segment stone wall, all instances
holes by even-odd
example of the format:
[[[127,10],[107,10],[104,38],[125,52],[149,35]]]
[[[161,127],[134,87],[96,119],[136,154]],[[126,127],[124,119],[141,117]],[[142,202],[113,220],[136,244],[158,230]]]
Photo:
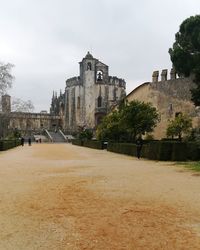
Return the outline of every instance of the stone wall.
[[[6,115],[7,119],[9,120],[8,125],[8,131],[12,131],[16,129],[22,132],[22,134],[26,135],[30,135],[36,133],[41,132],[45,129],[49,130],[53,130],[56,128],[60,127],[60,117],[51,115],[50,114],[32,113],[12,112],[8,114],[3,114]]]
[[[191,101],[191,96],[190,89],[195,86],[191,78],[176,78],[176,75],[171,72],[169,81],[167,78],[167,71],[163,69],[161,76],[161,80],[159,80],[159,72],[157,71],[154,72],[152,82],[147,82],[142,84],[133,90],[126,98],[129,102],[133,100],[138,100],[152,103],[154,107],[156,107],[159,112],[160,116],[160,121],[155,129],[154,134],[153,132],[155,138],[158,139],[166,137],[166,130],[169,120],[174,118],[177,113],[181,112],[188,115],[192,118],[194,127],[200,125],[200,118],[198,112],[198,110]]]

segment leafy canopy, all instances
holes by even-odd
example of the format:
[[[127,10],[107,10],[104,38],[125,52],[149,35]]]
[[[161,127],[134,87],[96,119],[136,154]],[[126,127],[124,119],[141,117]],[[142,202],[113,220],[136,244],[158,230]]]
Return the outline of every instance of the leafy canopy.
[[[98,127],[97,131],[97,135],[98,139],[103,139],[119,141],[120,140],[133,141],[139,136],[148,132],[152,132],[157,123],[159,119],[159,116],[156,110],[150,103],[146,103],[138,101],[132,101],[132,102],[121,105],[118,111],[115,111],[105,117],[102,122]]]
[[[183,133],[186,134],[187,134],[191,131],[192,127],[192,120],[188,116],[181,114],[179,114],[175,119],[170,121],[167,128],[167,137],[173,137],[171,138],[178,136],[179,140],[182,140]]]
[[[200,15],[196,15],[186,19],[180,26],[179,32],[176,33],[175,37],[175,41],[172,48],[169,49],[169,52],[173,65],[178,73],[186,76],[193,75],[194,77],[194,81],[198,87],[192,90],[192,100],[196,106],[200,105],[200,49]]]

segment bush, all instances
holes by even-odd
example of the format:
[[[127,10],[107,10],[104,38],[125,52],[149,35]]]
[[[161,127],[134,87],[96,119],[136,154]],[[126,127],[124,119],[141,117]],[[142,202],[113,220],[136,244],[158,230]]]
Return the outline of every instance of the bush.
[[[108,142],[107,150],[113,152],[120,153],[128,155],[135,156],[137,155],[136,146],[135,144],[127,143],[116,143]]]
[[[87,140],[83,141],[83,146],[96,149],[103,149],[103,146],[102,141]]]
[[[200,145],[198,143],[192,142],[188,142],[187,145],[187,158],[190,160],[195,161],[200,160]]]
[[[186,143],[169,141],[152,141],[152,142],[145,144],[143,144],[141,154],[142,157],[145,158],[152,160],[169,161],[184,161],[188,159],[196,159],[194,160],[200,159],[200,148],[196,147],[194,152],[193,155],[191,153],[194,149],[195,146],[192,144],[188,146]],[[137,150],[136,146],[135,144],[123,143],[110,143],[109,141],[108,146],[108,151],[135,156],[136,156]]]
[[[4,151],[15,147],[20,145],[20,140],[16,139],[14,140],[0,140],[0,151]]]
[[[72,142],[73,145],[83,146],[83,140],[77,139],[73,139]]]
[[[188,160],[189,153],[188,155],[187,150],[187,144],[185,143],[175,142],[177,143],[173,143],[172,155],[171,160],[174,161],[184,161]]]

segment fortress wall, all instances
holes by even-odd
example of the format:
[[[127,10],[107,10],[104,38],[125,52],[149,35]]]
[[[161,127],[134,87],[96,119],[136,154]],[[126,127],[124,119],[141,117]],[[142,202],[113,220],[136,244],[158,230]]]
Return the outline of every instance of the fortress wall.
[[[172,75],[168,81],[166,75],[162,76],[160,82],[158,78],[159,75],[156,70],[153,74],[153,81],[145,83],[141,85],[132,91],[126,98],[129,102],[133,100],[138,100],[152,103],[153,106],[156,107],[159,112],[160,116],[160,121],[155,129],[153,134],[156,139],[160,139],[166,137],[166,130],[169,120],[175,118],[176,113],[181,112],[190,116],[193,120],[193,126],[197,126],[200,122],[200,117],[194,105],[191,101],[191,96],[190,89],[195,86],[191,78],[177,78]]]

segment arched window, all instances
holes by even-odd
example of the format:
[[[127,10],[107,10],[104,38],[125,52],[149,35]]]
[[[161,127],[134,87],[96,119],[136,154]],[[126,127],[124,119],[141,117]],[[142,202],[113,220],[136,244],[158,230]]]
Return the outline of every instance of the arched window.
[[[100,95],[97,100],[97,105],[98,107],[102,107],[102,97]]]
[[[99,70],[98,72],[97,70],[97,81],[102,81],[103,79],[103,72]]]
[[[92,66],[91,62],[88,62],[87,65],[87,70],[92,70]]]

